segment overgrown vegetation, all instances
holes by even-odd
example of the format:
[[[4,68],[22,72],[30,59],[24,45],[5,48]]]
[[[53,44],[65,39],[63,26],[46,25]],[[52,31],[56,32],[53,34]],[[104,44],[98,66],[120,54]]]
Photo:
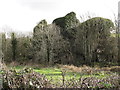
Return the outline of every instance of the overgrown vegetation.
[[[5,33],[1,33],[1,38],[0,38],[2,42],[0,46],[2,50],[0,56],[0,60],[2,60],[0,64],[5,67],[0,71],[2,75],[3,89],[12,89],[16,88],[18,89],[27,88],[31,89],[44,88],[98,88],[102,89],[109,88],[120,88],[120,54],[120,47],[119,40],[120,40],[118,32],[118,28],[117,24],[108,19],[100,17],[89,18],[89,19],[83,22],[77,19],[75,12],[71,12],[66,15],[60,18],[53,20],[52,24],[47,24],[46,20],[41,21],[35,26],[31,35],[24,35],[14,32],[10,33],[10,36]],[[6,68],[3,64],[3,61],[7,66]],[[115,31],[114,34],[110,32]],[[30,66],[25,66],[28,65]]]
[[[115,71],[114,74],[111,70],[115,68],[118,68],[120,71],[120,67],[110,67],[109,69],[105,67],[106,68],[101,68],[97,67],[93,68],[88,66],[78,67],[71,65],[72,66],[64,65],[59,65],[55,67],[53,67],[36,69],[28,68],[29,67],[23,68],[21,65],[20,67],[16,66],[16,68],[9,70],[5,70],[7,69],[2,70],[1,73],[3,76],[3,87],[6,89],[15,89],[13,88],[22,89],[24,88],[29,89],[34,89],[32,90],[39,88],[87,88],[99,88],[103,89],[108,88],[106,89],[115,88],[120,88],[120,78],[118,74],[119,73]],[[22,68],[24,69],[21,69]]]
[[[40,63],[48,65],[63,64],[71,64],[79,66],[84,64],[92,66],[97,63],[103,63],[103,62],[107,64],[108,62],[111,63],[117,64],[118,60],[118,50],[119,52],[118,45],[117,28],[111,20],[105,18],[99,17],[97,17],[91,18],[81,23],[80,22],[76,17],[76,14],[73,12],[69,13],[63,17],[55,19],[52,24],[47,24],[47,20],[43,20],[38,23],[33,30],[33,35],[29,35],[27,36],[23,35],[19,35],[16,33],[12,32],[10,37],[6,39],[6,35],[7,34],[3,33],[2,38],[2,50],[4,54],[4,61],[6,62],[17,61],[22,63],[31,61],[33,62]],[[116,31],[116,36],[112,37],[111,35],[112,35],[111,31],[114,31],[112,30]]]

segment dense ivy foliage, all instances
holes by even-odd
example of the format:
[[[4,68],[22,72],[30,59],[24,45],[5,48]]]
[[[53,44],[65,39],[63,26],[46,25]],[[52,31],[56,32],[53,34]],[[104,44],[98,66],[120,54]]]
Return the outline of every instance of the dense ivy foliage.
[[[70,14],[69,12],[66,16],[59,18],[56,19],[52,22],[61,28],[61,34],[65,37],[63,38],[67,38],[71,39],[72,36],[70,35],[72,34],[77,31],[74,29],[74,28],[78,26],[80,23],[78,19],[76,18],[76,14],[74,12],[70,12]]]
[[[113,37],[111,37],[111,32],[110,34],[111,29],[115,28],[114,27],[113,22],[111,20],[99,17],[95,17],[95,18],[90,19],[80,24],[78,28],[77,36],[75,44],[77,45],[76,48],[76,53],[78,53],[84,60],[89,62],[89,63],[93,61],[98,62],[102,60],[102,61],[111,60],[109,59],[113,60],[112,56],[111,55],[115,56],[117,55],[117,51],[116,49],[117,45],[117,41],[114,40],[114,45],[112,44],[111,43],[113,39]],[[111,47],[111,50],[108,48]]]

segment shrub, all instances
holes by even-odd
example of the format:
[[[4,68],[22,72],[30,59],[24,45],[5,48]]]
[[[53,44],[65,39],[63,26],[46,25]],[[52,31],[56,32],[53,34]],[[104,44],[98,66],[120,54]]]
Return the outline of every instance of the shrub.
[[[102,89],[109,88],[120,88],[120,78],[118,74],[116,73],[110,73],[112,74],[105,77],[101,77],[101,78],[94,76],[84,77],[84,75],[79,78],[76,78],[75,74],[73,77],[72,77],[68,79],[66,77],[66,71],[62,71],[61,75],[62,77],[62,79],[57,78],[60,80],[55,81],[51,79],[48,80],[46,76],[42,74],[35,72],[30,68],[26,68],[24,69],[19,71],[13,70],[2,70],[1,75],[2,73],[3,79],[3,90],[11,90],[15,88],[18,89],[30,89],[34,90],[38,88],[88,88],[86,89],[91,88],[96,88],[94,89],[98,88]],[[84,65],[84,70],[85,68],[86,67],[88,70],[88,68],[89,67],[85,66]]]
[[[31,89],[40,88],[48,88],[52,87],[50,83],[46,77],[44,77],[46,76],[33,71],[32,69],[26,68],[18,72],[16,70],[12,70],[6,71],[4,70],[2,74],[3,76],[3,88],[8,90],[9,89],[18,88],[16,89],[27,88]]]

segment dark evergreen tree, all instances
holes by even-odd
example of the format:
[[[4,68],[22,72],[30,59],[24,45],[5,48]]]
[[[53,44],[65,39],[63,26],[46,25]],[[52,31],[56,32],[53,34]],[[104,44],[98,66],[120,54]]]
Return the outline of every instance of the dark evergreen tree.
[[[11,35],[11,40],[12,52],[12,60],[15,61],[16,59],[16,55],[17,43],[17,39],[14,32],[12,32]]]

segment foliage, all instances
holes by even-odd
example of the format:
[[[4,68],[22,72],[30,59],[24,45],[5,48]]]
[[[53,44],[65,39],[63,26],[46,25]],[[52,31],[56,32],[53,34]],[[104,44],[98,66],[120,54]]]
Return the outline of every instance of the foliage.
[[[72,35],[70,34],[76,32],[76,30],[74,28],[78,26],[80,23],[78,19],[76,18],[76,14],[74,12],[70,12],[70,14],[69,12],[66,16],[59,18],[56,19],[52,22],[61,28],[61,31],[60,29],[62,36],[63,34],[64,38],[66,38],[71,39],[69,38],[74,37],[74,35],[70,36]],[[71,32],[71,33],[70,33],[70,32]]]
[[[67,58],[70,58],[67,56],[70,55],[69,49],[70,47],[69,42],[66,40],[64,40],[60,33],[60,28],[54,24],[49,25],[45,26],[43,24],[43,28],[36,29],[37,32],[34,32],[33,44],[34,48],[34,57],[35,61],[38,61],[45,64],[49,64],[51,65],[57,63],[65,63],[69,62],[70,61],[70,59],[68,59],[69,61],[67,61],[66,57]],[[39,26],[38,24],[36,27]]]
[[[76,54],[77,54],[83,58],[80,59],[83,59],[85,63],[96,62],[105,61],[111,59],[113,59],[113,57],[117,57],[117,41],[113,40],[112,36],[111,38],[110,35],[110,31],[114,26],[111,20],[99,17],[95,17],[95,18],[90,19],[80,24],[78,28],[78,32],[76,36],[75,47],[76,45]],[[114,41],[114,45],[113,43],[111,44],[112,41]],[[110,47],[111,49],[111,50],[109,49]],[[114,51],[115,49],[115,53]]]

